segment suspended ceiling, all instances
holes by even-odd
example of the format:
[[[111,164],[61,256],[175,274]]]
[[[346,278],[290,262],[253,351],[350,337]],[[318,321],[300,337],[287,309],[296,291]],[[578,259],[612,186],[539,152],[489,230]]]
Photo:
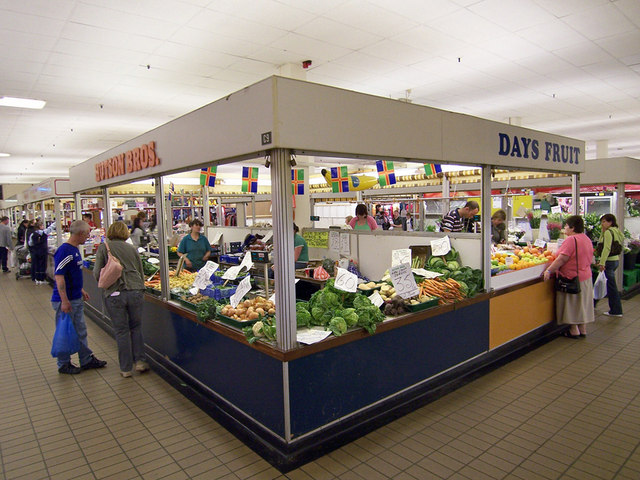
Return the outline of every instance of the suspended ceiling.
[[[0,95],[39,99],[48,102],[42,111],[0,107],[0,152],[12,155],[0,160],[0,183],[33,183],[52,176],[66,176],[68,168],[185,113],[268,76],[289,71],[302,72],[311,81],[460,112],[503,122],[518,121],[524,126],[587,141],[587,158],[595,158],[597,140],[607,140],[609,156],[640,157],[640,0],[324,0],[29,0],[0,0]],[[313,61],[304,71],[299,66],[305,60]]]

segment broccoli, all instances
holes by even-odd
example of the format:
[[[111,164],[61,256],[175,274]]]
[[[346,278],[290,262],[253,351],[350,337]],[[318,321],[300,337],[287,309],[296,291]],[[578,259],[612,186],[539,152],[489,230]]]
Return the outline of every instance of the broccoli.
[[[347,325],[345,319],[341,317],[333,317],[329,323],[328,328],[334,335],[339,336],[347,332]]]

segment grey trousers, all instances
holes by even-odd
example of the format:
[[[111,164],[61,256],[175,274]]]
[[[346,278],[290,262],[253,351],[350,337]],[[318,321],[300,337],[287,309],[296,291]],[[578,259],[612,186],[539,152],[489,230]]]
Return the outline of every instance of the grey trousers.
[[[144,351],[144,343],[142,335],[143,290],[122,290],[118,295],[105,297],[105,305],[111,319],[115,332],[118,351],[120,370],[124,372],[128,372],[132,370],[134,362],[145,360]]]

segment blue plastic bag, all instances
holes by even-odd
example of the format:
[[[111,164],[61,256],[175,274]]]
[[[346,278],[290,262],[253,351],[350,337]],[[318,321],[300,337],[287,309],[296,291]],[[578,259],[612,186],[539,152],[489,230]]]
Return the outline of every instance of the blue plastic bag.
[[[64,356],[73,354],[79,351],[81,346],[78,336],[70,316],[69,314],[63,312],[57,325],[52,342],[51,355],[54,357]]]

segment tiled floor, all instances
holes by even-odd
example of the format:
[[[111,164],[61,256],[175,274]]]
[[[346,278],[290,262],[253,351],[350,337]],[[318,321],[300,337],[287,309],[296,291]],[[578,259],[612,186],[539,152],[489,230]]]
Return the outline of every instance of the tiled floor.
[[[599,315],[587,339],[575,340],[560,338],[436,401],[320,459],[284,475],[280,473],[153,373],[124,380],[118,373],[114,340],[88,320],[90,344],[99,358],[108,360],[108,368],[72,376],[58,374],[49,353],[54,324],[49,299],[51,289],[8,275],[0,275],[0,479],[218,479],[434,479],[630,479],[640,479],[640,296],[624,302],[625,318],[613,319]]]

